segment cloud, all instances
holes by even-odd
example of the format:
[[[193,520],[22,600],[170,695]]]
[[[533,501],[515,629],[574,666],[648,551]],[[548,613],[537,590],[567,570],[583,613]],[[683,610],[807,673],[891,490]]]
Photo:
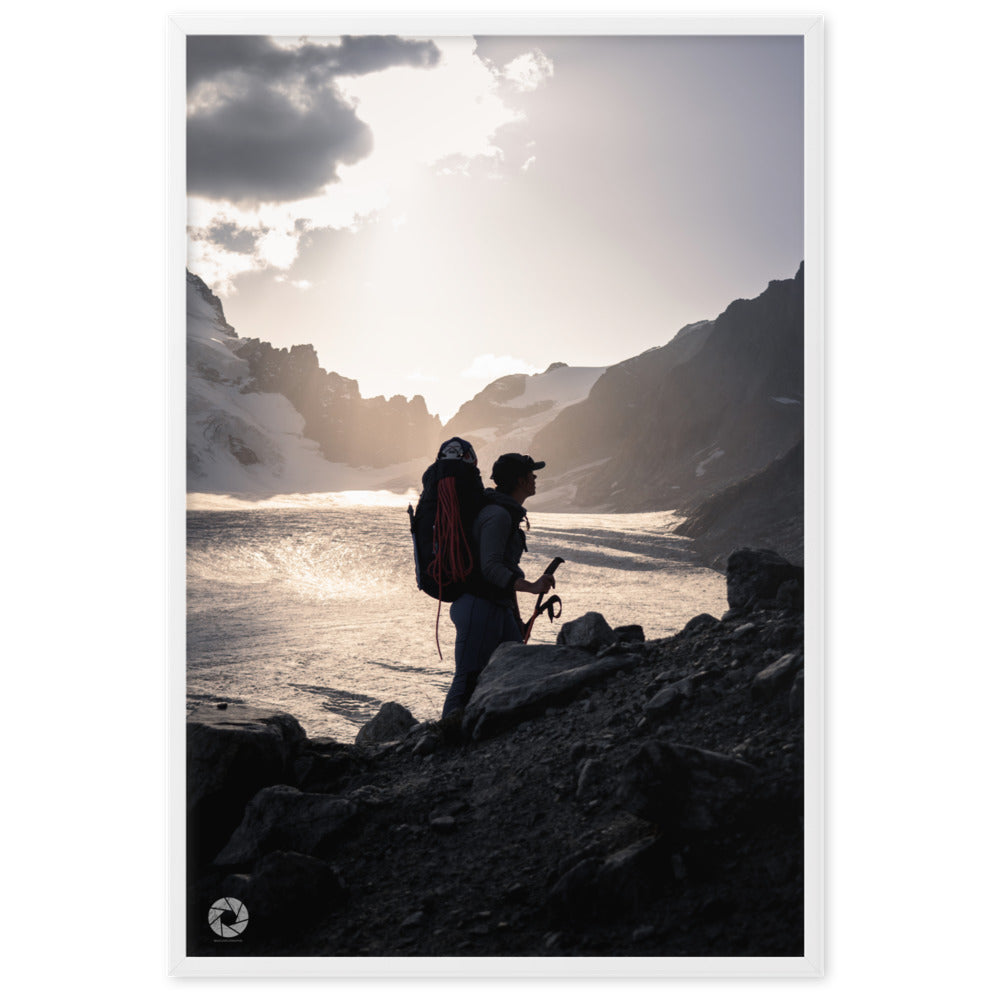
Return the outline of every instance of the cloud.
[[[188,119],[187,181],[189,193],[239,203],[294,201],[320,192],[336,175],[337,165],[355,163],[371,152],[373,141],[370,128],[358,119],[353,109],[333,92],[309,94],[304,105],[290,95],[276,91],[269,84],[249,80],[240,94]]]
[[[536,49],[529,53],[525,53],[512,60],[503,67],[503,77],[521,91],[532,91],[536,89],[546,80],[554,76],[554,65],[551,59],[546,56],[540,50]]]
[[[191,36],[188,41],[188,111],[187,162],[189,194],[238,203],[285,202],[315,195],[337,177],[337,166],[356,163],[373,150],[373,135],[335,83],[337,79],[380,71],[393,66],[430,67],[437,63],[441,53],[432,41],[409,41],[393,37],[345,37],[333,43],[305,42],[289,47],[270,38],[254,36]]]
[[[495,141],[495,134],[501,127],[523,119],[523,113],[505,103],[499,92],[499,73],[477,56],[475,39],[444,38],[437,40],[442,59],[434,72],[418,74],[399,69],[346,82],[341,89],[357,101],[358,112],[373,129],[377,138],[373,161],[378,160],[383,169],[402,162],[430,165],[444,163],[452,173],[460,173],[474,160],[481,158],[494,159],[501,155]]]
[[[306,75],[319,82],[338,76],[360,75],[400,65],[431,67],[439,61],[440,53],[433,41],[404,40],[394,36],[345,36],[331,42],[310,42],[288,45],[266,36],[231,36],[193,35],[187,39],[187,83],[189,92],[202,82],[216,78],[234,70],[260,75],[274,80],[297,75]]]
[[[283,274],[278,274],[274,280],[279,283],[287,284],[299,290],[310,290],[313,286],[313,282],[304,279],[300,280],[292,280]]]
[[[246,229],[239,227],[235,222],[226,220],[215,220],[210,227],[199,232],[198,237],[235,253],[246,254],[252,254],[256,241],[261,234],[261,230]]]
[[[497,356],[493,354],[483,354],[475,358],[469,367],[461,373],[462,377],[478,379],[487,379],[491,381],[509,374],[539,374],[543,370],[522,360],[509,355]]]
[[[217,293],[225,295],[234,292],[234,279],[240,275],[260,268],[252,254],[237,253],[209,241],[192,237],[188,240],[187,269],[197,275],[211,288]]]
[[[457,175],[473,183],[518,175],[522,155],[508,163],[496,137],[503,127],[524,120],[524,113],[508,101],[516,89],[501,68],[477,56],[475,39],[452,37],[420,42],[391,37],[348,37],[326,40],[232,36],[191,36],[188,41],[188,171],[189,267],[223,295],[235,291],[234,278],[249,271],[290,270],[308,233],[326,229],[355,230],[380,217],[393,232],[417,218],[428,172]],[[523,89],[544,76],[547,60],[537,51],[510,61],[511,78]]]

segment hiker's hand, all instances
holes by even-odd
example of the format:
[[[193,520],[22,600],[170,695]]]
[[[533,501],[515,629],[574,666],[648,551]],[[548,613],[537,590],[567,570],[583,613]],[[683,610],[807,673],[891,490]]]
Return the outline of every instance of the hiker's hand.
[[[514,585],[515,592],[523,592],[540,595],[544,594],[549,590],[553,588],[555,583],[554,576],[550,574],[543,574],[535,582],[530,582],[524,579],[518,579]]]

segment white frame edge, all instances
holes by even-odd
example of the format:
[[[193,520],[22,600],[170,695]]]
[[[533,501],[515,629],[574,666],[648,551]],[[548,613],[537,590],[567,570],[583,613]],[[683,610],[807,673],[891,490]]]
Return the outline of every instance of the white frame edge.
[[[166,356],[167,372],[167,663],[168,915],[167,975],[186,978],[250,978],[355,977],[378,978],[575,978],[814,978],[824,976],[825,911],[825,590],[825,396],[824,365],[825,183],[824,22],[820,16],[615,17],[494,16],[417,15],[325,16],[250,16],[182,14],[167,18],[167,304]],[[661,34],[684,35],[803,35],[804,43],[805,131],[804,135],[805,383],[805,498],[806,658],[809,663],[805,694],[805,953],[804,957],[653,958],[214,958],[186,956],[185,809],[185,436],[184,338],[185,287],[175,275],[186,258],[185,117],[183,94],[186,37],[190,34],[330,35],[385,31],[389,22],[394,33],[427,37],[475,33],[544,35]]]

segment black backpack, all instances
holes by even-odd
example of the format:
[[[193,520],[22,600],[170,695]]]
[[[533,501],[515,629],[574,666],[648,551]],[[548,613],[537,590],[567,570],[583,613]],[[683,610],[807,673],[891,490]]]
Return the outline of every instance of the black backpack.
[[[422,478],[422,491],[415,513],[412,505],[408,505],[417,584],[420,590],[441,602],[452,602],[464,593],[475,565],[471,542],[471,531],[473,522],[486,501],[481,475],[476,465],[462,458],[443,457],[436,460],[425,472]],[[468,442],[456,438],[442,445],[438,455],[454,454],[453,442],[457,442],[475,460],[475,454]]]

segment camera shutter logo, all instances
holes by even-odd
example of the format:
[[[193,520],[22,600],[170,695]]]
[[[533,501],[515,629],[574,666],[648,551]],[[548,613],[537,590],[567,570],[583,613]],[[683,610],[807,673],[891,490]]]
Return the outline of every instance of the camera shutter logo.
[[[217,900],[210,908],[208,914],[208,922],[211,929],[216,935],[225,938],[231,938],[238,937],[245,929],[249,921],[249,912],[244,903],[238,899],[231,897],[225,897]]]

